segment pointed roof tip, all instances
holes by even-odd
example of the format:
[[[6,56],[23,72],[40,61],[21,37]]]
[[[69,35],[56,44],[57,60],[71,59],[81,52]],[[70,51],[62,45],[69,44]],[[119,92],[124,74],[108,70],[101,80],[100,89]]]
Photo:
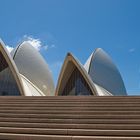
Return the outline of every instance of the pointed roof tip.
[[[103,49],[99,47],[100,48],[95,48],[95,52],[97,50]]]
[[[73,56],[73,55],[70,51],[69,53],[68,51],[67,56]]]
[[[67,56],[71,56],[71,53],[69,52],[68,51]]]
[[[93,50],[92,52],[88,58],[84,65],[85,69],[88,71],[90,64],[90,63],[95,56],[99,54],[97,53],[101,53],[99,52],[107,54],[108,57],[109,55],[101,48],[95,48],[94,52]]]
[[[26,44],[31,46],[33,45],[29,42],[27,41],[23,41],[18,45],[21,46]]]
[[[18,47],[24,45],[29,45],[33,47],[33,45],[27,40],[23,40],[19,42],[17,46]]]
[[[114,63],[109,53],[107,52],[102,48],[96,48],[94,52],[92,54],[93,59],[94,58],[98,56],[98,57],[101,56],[105,56],[107,58],[111,61],[113,62],[111,63]]]
[[[101,52],[99,51],[105,52],[104,49],[100,48],[95,48],[95,51],[94,49],[90,55],[87,60],[90,58],[92,59],[92,58],[96,53]]]
[[[100,51],[104,51],[104,49],[100,48],[96,48],[94,52]]]
[[[68,52],[65,58],[66,60],[66,58],[71,59],[75,58],[76,60],[76,57],[70,52]]]

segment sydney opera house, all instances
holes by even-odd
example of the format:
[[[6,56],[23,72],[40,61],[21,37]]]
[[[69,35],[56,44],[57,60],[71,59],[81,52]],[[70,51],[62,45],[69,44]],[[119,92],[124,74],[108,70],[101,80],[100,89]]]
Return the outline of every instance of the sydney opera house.
[[[89,57],[85,64],[81,64],[79,60],[70,53],[68,53],[65,59],[59,76],[58,81],[56,88],[55,88],[51,72],[46,62],[41,55],[29,42],[25,41],[15,48],[10,54],[1,40],[0,43],[0,95],[3,96],[11,95],[14,96],[18,95],[29,96],[72,96],[77,96],[81,95],[90,96],[108,96],[127,95],[123,80],[117,68],[112,61],[108,54],[98,47]]]

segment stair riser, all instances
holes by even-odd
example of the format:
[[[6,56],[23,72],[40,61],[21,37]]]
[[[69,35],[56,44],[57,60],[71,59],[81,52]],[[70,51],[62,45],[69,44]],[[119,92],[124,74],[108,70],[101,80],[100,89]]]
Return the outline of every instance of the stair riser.
[[[102,136],[100,135],[109,136],[107,135],[116,136],[133,136],[137,137],[140,136],[140,130],[134,130],[136,131],[128,130],[103,130],[105,131],[101,130],[92,130],[76,129],[78,130],[74,129],[43,129],[35,128],[37,129],[30,128],[26,129],[28,128],[0,128],[0,133],[5,133],[22,134],[34,134],[39,135],[37,134],[46,135],[72,135],[89,136],[93,136],[91,135],[98,136]]]
[[[40,118],[55,119],[140,119],[140,115],[131,115],[133,114],[129,115],[109,115],[111,114],[107,115],[109,114],[105,115],[73,115],[69,114],[71,115],[62,114],[58,115],[59,114],[20,114],[4,113],[0,113],[0,117],[7,117],[16,118],[14,117],[19,118]]]
[[[5,123],[1,124],[1,127],[9,127],[14,128],[12,127],[21,128],[21,124],[22,125],[22,128],[31,128],[29,129],[38,128],[44,128],[49,129],[47,128],[56,129],[91,129],[106,130],[140,130],[140,125],[136,125],[132,124],[134,125],[123,124],[117,125],[119,124],[114,125],[116,124],[84,124],[86,125],[82,124],[65,124],[67,123],[63,124],[24,124],[20,123],[20,124],[16,123],[15,125],[10,123],[6,123],[4,124]]]
[[[6,112],[7,116],[9,114],[50,114],[54,115],[58,114],[59,115],[64,115],[62,114],[67,115],[133,115],[131,114],[136,115],[140,115],[140,111],[111,111],[113,110],[109,111],[104,111],[100,110],[96,111],[70,111],[72,110],[66,111],[68,110],[63,111],[59,110],[61,111],[49,110],[25,110],[26,109],[22,110],[16,110],[10,109],[12,110],[0,110],[0,113],[5,114]]]
[[[28,126],[45,126],[46,128],[48,122],[49,123],[54,123],[58,124],[56,123],[67,124],[94,124],[92,125],[101,124],[109,124],[107,125],[115,124],[113,125],[118,124],[133,124],[133,125],[135,124],[140,125],[140,120],[128,120],[130,119],[124,120],[125,119],[119,120],[121,119],[117,120],[112,120],[108,119],[110,120],[102,119],[42,119],[26,118],[12,118],[8,120],[6,117],[5,119],[1,119],[0,122],[0,126],[8,126],[6,125],[13,126],[21,126],[19,125],[25,126],[23,125]]]

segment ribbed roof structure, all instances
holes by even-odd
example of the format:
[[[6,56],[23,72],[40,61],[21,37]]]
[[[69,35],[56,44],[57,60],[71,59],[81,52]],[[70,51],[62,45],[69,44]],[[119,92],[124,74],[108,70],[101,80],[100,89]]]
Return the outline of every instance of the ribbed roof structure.
[[[25,41],[16,47],[11,53],[11,56],[6,49],[4,43],[0,40],[0,95],[13,95],[36,96],[64,96],[68,95],[75,96],[82,96],[80,95],[89,96],[93,95],[96,96],[108,96],[117,95],[115,96],[122,95],[127,95],[123,80],[121,76],[119,71],[107,53],[100,48],[97,48],[90,56],[84,65],[81,64],[79,60],[70,53],[68,53],[64,61],[59,77],[56,89],[55,91],[52,75],[46,62],[41,55],[40,52],[27,41]],[[8,91],[12,91],[11,93]]]

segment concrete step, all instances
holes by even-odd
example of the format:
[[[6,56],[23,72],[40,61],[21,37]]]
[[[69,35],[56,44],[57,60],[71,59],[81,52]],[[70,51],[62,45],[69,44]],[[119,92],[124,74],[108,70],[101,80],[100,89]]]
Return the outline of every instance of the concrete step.
[[[26,114],[53,114],[51,115],[55,114],[54,115],[58,114],[59,115],[63,114],[67,115],[69,114],[74,115],[72,114],[77,115],[108,115],[106,114],[111,115],[133,115],[131,114],[136,115],[140,114],[140,111],[136,111],[132,110],[131,112],[131,110],[125,111],[127,110],[120,111],[116,110],[115,112],[114,110],[112,111],[113,110],[107,111],[109,110],[105,111],[104,110],[102,111],[103,110],[87,111],[83,110],[82,112],[82,110],[78,111],[74,110],[68,110],[70,111],[66,110],[46,110],[44,109],[40,110],[24,109],[23,108],[19,110],[19,108],[17,109],[12,108],[9,110],[10,109],[3,110],[5,109],[0,109],[0,113],[7,113],[8,116],[8,113],[21,114],[25,113]]]
[[[48,124],[53,124],[51,123],[56,124],[78,124],[76,125],[85,124],[90,125],[90,124],[94,125],[94,124],[96,125],[101,124],[106,125],[110,125],[114,124],[114,125],[118,124],[127,125],[125,124],[136,125],[140,125],[140,120],[138,119],[110,119],[106,120],[108,119],[43,119],[37,118],[39,119],[29,118],[12,118],[9,120],[8,120],[9,118],[5,118],[4,120],[4,118],[0,120],[0,126],[4,126],[19,127],[21,124],[24,127],[31,127],[29,126],[35,127],[33,126],[38,127],[36,126],[41,127],[47,127]]]
[[[127,114],[122,115],[122,114],[120,115],[116,114],[118,115],[114,114],[116,115],[109,114],[99,115],[90,115],[86,114],[88,115],[83,114],[85,115],[75,114],[76,115],[72,114],[33,114],[27,113],[29,114],[25,113],[27,114],[22,113],[24,114],[20,113],[22,114],[14,113],[0,113],[0,117],[7,117],[16,118],[14,117],[21,118],[41,118],[56,119],[140,119],[140,115],[138,114],[132,115],[134,114],[125,115]]]
[[[132,106],[128,107],[130,106],[126,107],[114,107],[112,106],[108,107],[110,106],[106,107],[107,106],[102,107],[86,106],[87,107],[83,106],[75,107],[77,106],[69,107],[64,106],[66,107],[52,106],[51,107],[40,105],[34,105],[36,106],[28,105],[0,105],[1,106],[0,108],[4,109],[8,108],[6,109],[11,109],[12,106],[12,109],[21,109],[19,108],[24,109],[29,109],[44,110],[72,110],[77,111],[75,110],[90,111],[96,111],[100,110],[105,111],[128,111],[126,110],[131,111],[140,111],[140,107],[134,107]]]
[[[91,135],[98,136],[102,136],[100,135],[105,136],[133,136],[140,137],[140,130],[105,130],[89,129],[58,129],[42,128],[16,128],[4,127],[0,127],[0,133],[6,133],[23,134],[28,134],[45,135],[72,135],[72,136],[76,135],[85,136],[93,136]]]
[[[44,107],[40,106],[42,107],[36,106],[13,106],[15,107],[11,106],[0,106],[0,110],[40,110],[55,111],[69,111],[67,110],[72,111],[107,111],[105,112],[110,111],[129,111],[127,112],[132,111],[138,111],[138,112],[140,111],[140,107],[130,107],[132,106],[128,107],[61,107],[55,106],[57,107],[53,106],[55,107]]]
[[[132,107],[140,107],[139,101],[138,103],[134,102],[124,103],[106,102],[101,103],[99,102],[88,103],[84,102],[75,102],[77,103],[72,102],[68,103],[67,101],[67,103],[57,102],[52,102],[50,103],[46,101],[47,102],[0,102],[0,106],[19,106],[17,105],[22,106],[48,106],[52,107],[57,105],[61,107],[73,107],[86,106],[91,107],[89,106],[94,107],[111,107],[109,106],[116,107],[129,107],[127,106]]]
[[[4,133],[0,133],[0,139],[3,140],[72,140],[72,136],[64,135],[43,135],[29,134],[16,134]]]
[[[35,100],[31,99],[33,100],[4,100],[0,102],[0,104],[3,103],[1,104],[6,103],[14,103],[12,104],[17,103],[21,104],[24,103],[30,103],[28,104],[36,103],[45,104],[43,103],[48,104],[58,104],[56,103],[63,104],[73,104],[71,103],[80,104],[105,104],[103,103],[108,104],[121,104],[119,103],[126,104],[139,104],[139,102],[140,100],[128,101],[119,101],[113,100],[115,101],[111,100],[110,101],[106,100],[101,101],[99,100],[88,100],[90,101],[86,100],[88,101],[82,100],[69,100],[71,101],[67,100],[58,100],[60,101],[56,100]]]
[[[21,123],[14,122],[16,123],[12,122],[0,122],[0,126],[4,128],[5,127],[12,128],[16,127],[17,128],[21,128],[22,125],[22,128],[31,128],[29,129],[36,128],[41,128],[39,129],[43,128],[60,129],[91,129],[108,130],[114,130],[112,129],[117,130],[140,130],[140,124],[122,124],[124,123],[118,124],[106,124],[108,123],[104,124],[77,124],[67,123],[69,124],[65,123],[64,124],[60,123],[23,123],[19,122]]]
[[[12,97],[0,97],[0,139],[17,140],[29,139],[30,140],[39,140],[43,139],[54,140],[107,140],[126,140],[130,139],[134,140],[136,139],[140,139],[140,97],[112,97],[99,97],[87,96],[89,97],[82,96],[72,97],[74,96],[54,97]]]
[[[77,100],[82,101],[101,101],[99,102],[106,101],[112,101],[123,102],[121,101],[125,102],[130,101],[131,103],[131,101],[135,102],[136,101],[140,101],[140,97],[136,96],[118,96],[112,97],[114,96],[110,97],[112,96],[109,97],[109,96],[104,97],[106,96],[101,97],[101,96],[99,97],[95,96],[97,97],[93,96],[86,96],[88,97],[83,96],[77,97],[79,96],[56,96],[58,97],[54,96],[40,97],[33,97],[33,96],[31,97],[27,96],[29,97],[18,96],[20,97],[14,96],[9,96],[3,97],[5,96],[0,96],[0,100],[6,101],[9,100],[18,101],[16,100],[24,101],[39,100],[37,101],[41,100],[40,101],[46,100],[45,101],[49,100],[50,101],[75,101],[73,100],[79,101]]]
[[[64,135],[66,136],[62,135],[43,135],[27,134],[14,134],[0,133],[0,139],[4,140],[8,140],[6,139],[11,140],[140,140],[140,137],[130,137],[124,136],[124,137],[108,136],[70,136]]]
[[[112,105],[114,107],[121,107],[121,105],[119,104],[112,104],[114,103],[106,104],[105,103],[101,104],[97,104],[93,103],[94,104],[87,104],[89,103],[85,104],[81,104],[83,103],[78,104],[70,103],[72,104],[66,103],[68,104],[55,103],[57,104],[51,103],[52,104],[43,103],[45,104],[39,103],[26,103],[26,102],[21,104],[19,103],[11,103],[7,102],[9,103],[0,103],[1,106],[40,106],[38,107],[44,106],[48,106],[52,107],[57,105],[61,107],[65,107],[63,106],[70,107],[74,107],[78,106],[76,107],[80,106],[85,107],[83,106],[91,107],[89,106],[94,107],[98,107],[99,106],[103,107],[104,105],[105,104],[108,108],[109,105]],[[140,107],[139,104],[132,104],[134,103],[130,104],[133,108],[133,106],[136,107]],[[124,107],[128,107],[126,105],[128,104],[125,104]],[[122,106],[123,108],[123,103]]]

